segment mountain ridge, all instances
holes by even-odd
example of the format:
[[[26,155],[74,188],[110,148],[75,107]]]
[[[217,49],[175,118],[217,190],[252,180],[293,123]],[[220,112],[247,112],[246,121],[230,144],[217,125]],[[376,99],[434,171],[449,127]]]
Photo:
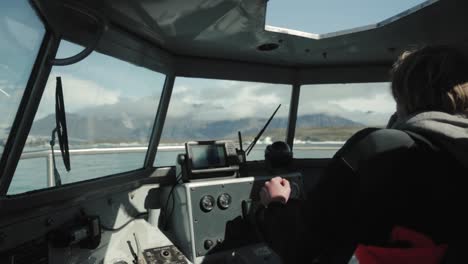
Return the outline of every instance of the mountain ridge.
[[[67,123],[70,142],[78,142],[83,141],[90,142],[127,142],[131,141],[142,142],[147,142],[150,133],[152,129],[152,122],[154,121],[147,117],[133,117],[123,114],[119,118],[115,118],[87,115],[87,116],[71,113],[67,113]],[[237,131],[241,131],[243,135],[256,135],[268,120],[265,118],[244,118],[232,120],[204,121],[187,118],[169,118],[166,122],[162,137],[163,139],[178,140],[201,140],[231,137],[236,137]],[[351,127],[362,127],[365,125],[341,117],[321,113],[298,116],[296,129],[307,128],[328,128]],[[34,122],[30,135],[37,137],[49,137],[53,127],[55,126],[55,116],[51,114]],[[287,118],[277,117],[272,120],[265,134],[279,130],[284,130],[287,126]]]

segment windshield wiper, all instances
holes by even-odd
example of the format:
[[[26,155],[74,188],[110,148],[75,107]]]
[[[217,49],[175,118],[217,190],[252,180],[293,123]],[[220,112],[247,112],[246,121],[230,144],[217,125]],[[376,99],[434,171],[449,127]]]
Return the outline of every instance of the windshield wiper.
[[[246,151],[246,152],[248,156],[250,152],[253,148],[258,140],[262,135],[277,112],[281,106],[281,104],[279,104],[279,105],[273,113],[271,117],[269,118],[267,122],[264,126],[260,131],[259,134],[258,134],[247,148]]]
[[[61,178],[56,166],[54,149],[55,143],[55,134],[57,134],[60,149],[64,164],[67,171],[71,170],[67,130],[66,117],[62,84],[61,77],[57,77],[56,80],[55,110],[56,127],[52,131],[51,139],[50,143],[52,154],[52,159],[54,172],[55,186],[61,186]]]

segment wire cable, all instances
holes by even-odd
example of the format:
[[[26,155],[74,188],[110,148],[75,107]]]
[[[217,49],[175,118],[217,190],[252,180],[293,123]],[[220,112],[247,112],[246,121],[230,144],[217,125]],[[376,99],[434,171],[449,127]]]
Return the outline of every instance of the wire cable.
[[[164,215],[164,222],[163,229],[166,230],[167,230],[169,220],[172,215],[174,211],[175,203],[175,198],[173,194],[175,188],[178,184],[182,177],[181,176],[182,172],[181,172],[176,176],[176,180],[169,193],[167,198],[166,203],[163,209]],[[169,201],[171,198],[172,196],[172,206],[170,214],[167,213],[169,202]]]
[[[101,223],[101,228],[104,230],[109,231],[113,231],[113,232],[122,230],[125,227],[132,222],[138,219],[144,218],[143,217],[148,215],[148,213],[147,212],[143,212],[138,214],[130,220],[121,226],[117,228],[111,228],[106,226],[102,224]]]
[[[166,204],[163,210],[165,214],[164,221],[164,228],[166,231],[170,215],[171,217],[172,215],[174,210],[175,200],[173,194],[173,192],[175,188],[178,184],[182,177],[181,176],[180,178],[181,174],[180,172],[179,175],[177,175],[175,184],[173,185],[166,201]],[[148,215],[148,212],[142,212],[144,213],[140,213],[135,216],[130,220],[121,226],[117,228],[111,228],[101,224],[101,227],[103,230],[110,231],[114,232],[119,231],[126,227],[127,225],[136,220]],[[169,203],[169,200],[172,198],[170,197],[174,198],[172,200],[173,202],[170,214],[166,214]]]

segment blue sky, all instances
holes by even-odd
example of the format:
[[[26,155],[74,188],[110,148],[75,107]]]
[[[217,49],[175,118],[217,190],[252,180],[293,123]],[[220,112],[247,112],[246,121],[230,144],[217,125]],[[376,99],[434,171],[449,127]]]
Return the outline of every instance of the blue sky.
[[[311,33],[328,33],[376,23],[399,13],[426,1],[424,0],[318,0],[268,0],[266,24],[268,25],[293,29]]]

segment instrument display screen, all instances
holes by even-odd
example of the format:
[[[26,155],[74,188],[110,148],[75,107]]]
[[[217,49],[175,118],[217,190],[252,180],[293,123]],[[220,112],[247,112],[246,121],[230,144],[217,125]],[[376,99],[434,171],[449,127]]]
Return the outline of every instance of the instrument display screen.
[[[226,152],[224,144],[201,144],[199,145],[191,145],[190,147],[192,163],[192,169],[203,169],[221,167],[226,167]]]

